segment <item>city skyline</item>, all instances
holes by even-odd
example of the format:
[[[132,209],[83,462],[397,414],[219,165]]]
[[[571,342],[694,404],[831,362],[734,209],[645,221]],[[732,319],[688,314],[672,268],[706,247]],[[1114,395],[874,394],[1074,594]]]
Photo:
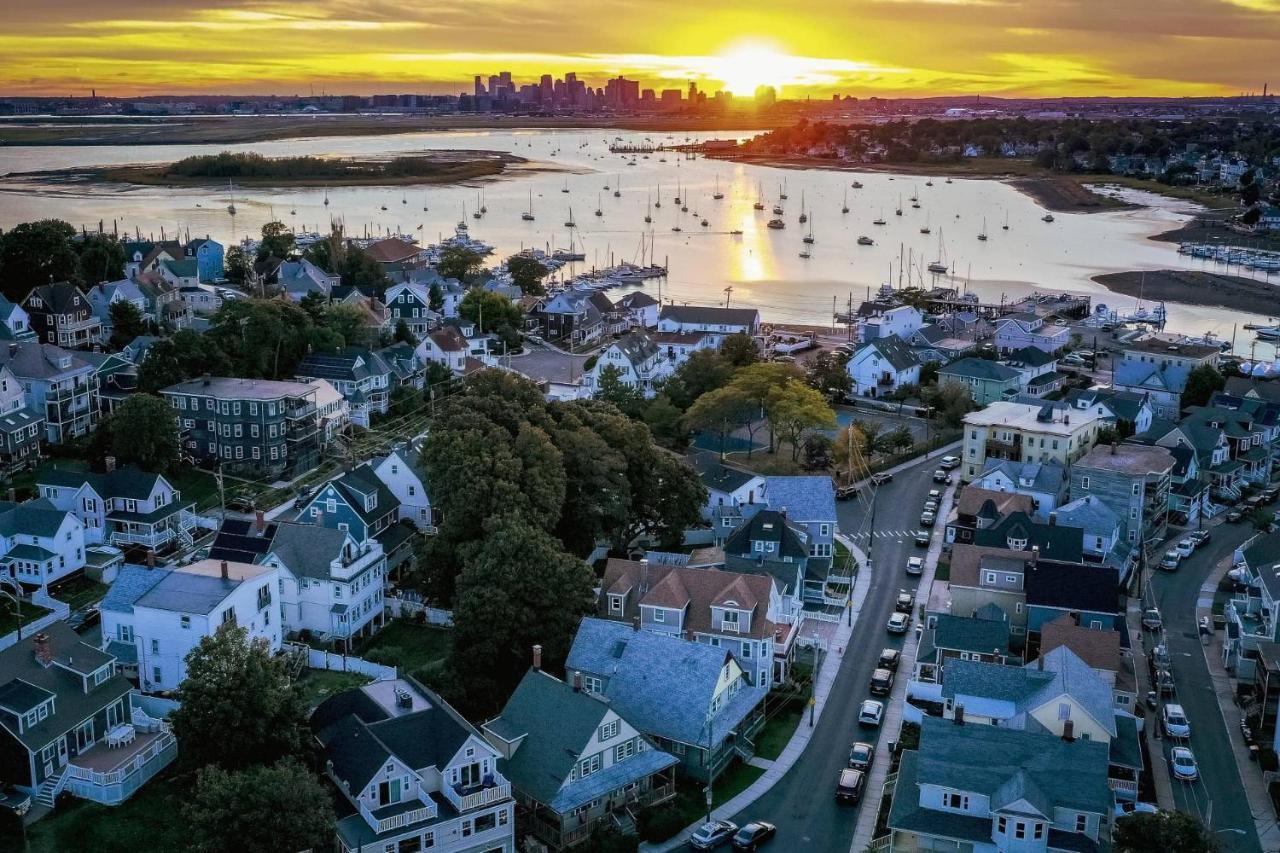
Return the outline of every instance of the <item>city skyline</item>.
[[[668,0],[606,9],[594,4],[519,5],[499,0],[480,6],[445,3],[428,9],[390,0],[364,4],[326,0],[299,9],[266,0],[202,0],[172,8],[155,0],[128,0],[105,7],[75,0],[51,6],[27,6],[7,10],[7,31],[0,38],[0,95],[85,95],[92,89],[117,97],[156,94],[373,94],[409,91],[450,95],[470,91],[473,76],[502,69],[527,82],[573,72],[594,88],[621,74],[657,91],[695,84],[707,92],[723,88],[742,98],[761,85],[776,86],[781,97],[965,95],[1044,97],[1076,95],[1222,96],[1262,90],[1265,69],[1259,59],[1280,47],[1280,0],[1189,0],[1174,7],[1146,0],[1115,6],[1096,0],[1067,0],[1053,4],[995,0],[866,0],[783,11],[762,5],[700,10],[696,16]]]

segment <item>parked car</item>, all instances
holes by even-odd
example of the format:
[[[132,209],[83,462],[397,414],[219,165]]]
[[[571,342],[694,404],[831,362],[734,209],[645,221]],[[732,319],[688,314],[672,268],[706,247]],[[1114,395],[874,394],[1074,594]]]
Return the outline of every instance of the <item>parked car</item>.
[[[961,461],[959,457],[949,455],[942,457],[939,464],[941,469],[949,471],[959,467],[961,465]]]
[[[937,519],[934,512],[926,510],[920,515],[920,525],[923,527],[932,527]]]
[[[1164,555],[1159,565],[1162,570],[1169,571],[1176,571],[1181,563],[1181,556],[1177,549],[1170,549]]]
[[[928,494],[928,499],[936,502],[940,500],[942,495],[942,491],[935,489],[931,489]]]
[[[1149,608],[1144,611],[1142,618],[1142,624],[1144,628],[1154,631],[1159,630],[1163,627],[1161,614],[1157,608]]]
[[[227,509],[238,512],[252,512],[255,508],[255,501],[253,495],[238,494],[227,499],[226,506]]]
[[[776,828],[773,824],[762,821],[752,821],[742,826],[732,838],[732,845],[735,850],[754,851],[762,844],[776,835]]]
[[[1198,766],[1194,754],[1190,748],[1182,746],[1176,746],[1171,751],[1171,763],[1174,777],[1182,781],[1195,781],[1198,777]]]
[[[702,824],[690,837],[690,845],[693,849],[702,850],[711,850],[729,841],[738,830],[738,826],[730,820],[718,820]]]
[[[1158,669],[1155,675],[1155,684],[1161,696],[1170,696],[1174,694],[1176,690],[1176,684],[1171,671],[1167,669]]]
[[[877,668],[872,674],[869,684],[869,692],[875,696],[887,696],[891,693],[894,681],[894,673],[890,670]]]
[[[936,469],[932,476],[933,482],[949,485],[952,481],[952,476],[942,469]]]
[[[869,769],[874,759],[874,755],[875,747],[871,744],[859,741],[854,743],[851,747],[848,759],[848,767],[865,771]]]
[[[1084,367],[1087,363],[1085,359],[1076,354],[1072,353],[1065,356],[1060,359],[1061,364],[1077,367]]]
[[[1161,717],[1162,729],[1169,738],[1184,739],[1191,737],[1191,729],[1189,721],[1181,705],[1174,703],[1163,705]]]
[[[1263,500],[1263,502],[1268,503],[1274,502],[1280,495],[1280,488],[1274,486],[1270,486],[1262,490],[1260,496]]]
[[[927,499],[922,509],[925,511],[936,513],[939,507],[938,501],[933,499]]]
[[[916,547],[928,547],[931,540],[931,534],[926,530],[918,530],[914,540]]]
[[[1228,510],[1224,517],[1225,522],[1230,523],[1238,523],[1243,519],[1244,513],[1239,507]]]
[[[1155,814],[1159,813],[1159,808],[1153,804],[1141,802],[1117,801],[1114,807],[1114,817],[1117,819],[1134,814]]]
[[[901,635],[906,634],[910,625],[910,618],[908,614],[900,612],[895,612],[889,618],[887,625],[887,629],[889,633]]]
[[[901,658],[901,654],[899,650],[892,648],[884,648],[881,652],[876,667],[889,669],[895,671],[898,669]]]
[[[876,700],[867,699],[861,705],[858,720],[859,727],[870,728],[879,727],[883,719],[884,707],[883,703]]]
[[[1157,669],[1168,669],[1170,666],[1170,658],[1167,647],[1163,644],[1157,644],[1152,650],[1151,657]]]
[[[912,610],[914,606],[915,598],[913,593],[907,590],[900,590],[895,602],[895,611],[902,613],[909,614]]]
[[[1173,550],[1182,558],[1189,557],[1194,552],[1196,545],[1194,541],[1189,537],[1185,537],[1178,542]]]
[[[11,784],[4,784],[0,789],[0,806],[12,812],[20,818],[28,812],[32,803],[31,797]]]
[[[852,499],[858,494],[858,488],[853,485],[846,485],[844,486],[835,486],[835,498],[840,501],[844,501]]]
[[[872,475],[870,478],[871,483],[878,486],[892,481],[893,475],[888,472],[880,472]]]
[[[863,771],[856,769],[848,768],[839,771],[835,793],[835,798],[838,803],[845,803],[856,804],[861,801],[865,780],[865,775]]]
[[[296,496],[293,504],[293,508],[300,509],[307,505],[316,494],[317,487],[307,487],[300,490]]]
[[[906,567],[906,574],[912,576],[918,576],[923,573],[924,565],[924,561],[922,557],[914,556],[908,559]]]
[[[1195,548],[1199,548],[1210,541],[1211,537],[1210,531],[1206,530],[1197,530],[1189,533],[1187,537],[1193,542]]]

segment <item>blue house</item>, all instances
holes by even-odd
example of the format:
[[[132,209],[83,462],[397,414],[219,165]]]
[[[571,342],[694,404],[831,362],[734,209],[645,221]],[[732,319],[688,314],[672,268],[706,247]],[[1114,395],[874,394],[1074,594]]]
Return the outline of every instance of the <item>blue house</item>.
[[[207,237],[189,241],[184,248],[185,258],[196,262],[198,280],[203,283],[223,280],[225,276],[224,265],[224,247],[218,242]]]
[[[835,493],[829,476],[771,476],[765,478],[763,497],[769,508],[784,514],[788,521],[802,526],[808,531],[809,557],[830,559],[833,552],[833,545],[837,522]]]
[[[1028,569],[1025,576],[1028,633],[1038,634],[1044,624],[1065,615],[1070,615],[1080,627],[1097,630],[1121,630],[1122,645],[1128,646],[1128,634],[1124,629],[1124,611],[1116,570],[1108,565],[1071,563],[1038,559]]]
[[[403,563],[409,552],[409,541],[415,531],[411,522],[399,524],[400,502],[391,491],[378,477],[370,464],[366,463],[327,482],[298,515],[298,520],[349,533],[359,544],[374,538],[381,544],[387,557],[387,570],[391,571]]]

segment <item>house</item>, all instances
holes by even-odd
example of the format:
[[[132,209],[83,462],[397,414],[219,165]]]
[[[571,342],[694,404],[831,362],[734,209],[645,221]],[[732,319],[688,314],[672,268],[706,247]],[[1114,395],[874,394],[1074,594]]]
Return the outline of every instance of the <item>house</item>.
[[[698,453],[692,460],[692,466],[697,472],[708,493],[708,499],[702,510],[703,519],[712,523],[720,518],[724,508],[734,509],[745,504],[752,504],[763,500],[765,480],[763,476],[723,465],[715,453]],[[735,527],[740,520],[740,513],[737,519],[726,517],[723,522],[730,528]]]
[[[467,340],[456,327],[447,326],[427,334],[421,340],[418,351],[424,361],[431,362],[442,365],[454,373],[459,375],[466,371],[469,358],[470,346]]]
[[[278,584],[284,630],[291,634],[304,633],[319,643],[338,643],[345,652],[355,638],[369,636],[385,624],[383,593],[386,559],[378,540],[358,541],[347,532],[295,522],[269,522],[260,517],[252,521],[225,519],[209,550],[209,559],[261,565],[280,569]]]
[[[865,343],[892,337],[907,341],[924,326],[923,316],[917,308],[907,305],[900,305],[877,311],[873,316],[864,318],[859,328],[860,340]]]
[[[124,346],[119,354],[127,360],[136,365],[141,365],[155,344],[163,338],[150,335],[139,335]]]
[[[1109,752],[1105,744],[1073,737],[1070,741],[1047,734],[926,717],[922,722],[918,749],[903,751],[887,820],[891,850],[990,850],[1064,853],[1107,849],[1114,797],[1107,780]]]
[[[610,316],[615,310],[611,302],[599,291],[568,289],[552,297],[543,304],[537,315],[546,339],[559,345],[572,346],[597,340],[606,333]]]
[[[1006,515],[987,527],[975,530],[973,544],[986,547],[998,547],[1002,545],[1011,550],[1033,550],[1041,556],[1050,559],[1072,562],[1083,561],[1083,529],[1060,523],[1052,513],[1047,524],[1036,523],[1026,512],[1016,511]]]
[[[1021,350],[1026,347],[1033,347],[1048,353],[1056,353],[1068,344],[1070,336],[1069,327],[1046,325],[1044,318],[1029,312],[1023,312],[1004,316],[996,319],[995,323],[994,344],[999,353],[1006,354]]]
[[[0,341],[36,341],[36,332],[31,328],[29,314],[19,305],[12,302],[0,295]]]
[[[1099,415],[1113,424],[1119,435],[1123,437],[1146,432],[1151,428],[1154,414],[1147,394],[1121,391],[1111,388],[1093,388],[1089,389],[1073,389],[1066,392],[1061,399],[1073,409],[1094,408]]]
[[[319,432],[321,446],[327,446],[336,435],[346,432],[350,422],[349,408],[346,398],[325,380],[320,379],[307,383],[315,392],[316,409],[320,427]]]
[[[1280,630],[1276,629],[1280,621],[1280,533],[1258,533],[1248,540],[1236,552],[1234,557],[1246,576],[1243,589],[1235,593],[1224,608],[1228,623],[1232,628],[1224,642],[1224,661],[1236,664],[1238,678],[1244,683],[1256,670],[1253,661],[1262,644],[1280,642]]]
[[[975,487],[983,490],[1019,494],[1032,498],[1029,512],[1038,520],[1047,522],[1049,515],[1062,501],[1066,493],[1066,471],[1061,465],[1054,463],[1024,463],[1010,460],[992,459],[987,461],[986,466],[981,475],[972,482],[966,492]]]
[[[1073,500],[1088,495],[1096,497],[1109,507],[1120,520],[1122,539],[1133,547],[1140,541],[1151,544],[1163,541],[1167,534],[1171,482],[1175,459],[1165,447],[1125,443],[1096,447],[1075,462],[1070,474],[1070,494]]]
[[[99,351],[82,351],[78,356],[93,367],[93,378],[98,389],[98,399],[102,414],[109,415],[126,402],[138,389],[138,367],[121,353],[107,353]]]
[[[170,287],[183,290],[200,286],[201,280],[199,272],[199,265],[197,260],[184,258],[177,260],[161,260],[154,270]]]
[[[299,302],[307,296],[313,294],[327,299],[333,289],[341,283],[341,277],[327,272],[305,258],[282,262],[275,273],[276,283],[280,292],[295,302]]]
[[[102,342],[102,322],[94,313],[87,296],[76,286],[67,282],[61,282],[37,286],[31,290],[22,302],[22,307],[29,316],[30,327],[39,341],[70,349],[87,349]]]
[[[329,383],[347,399],[350,422],[365,428],[371,427],[373,415],[385,415],[389,409],[393,370],[379,352],[364,347],[348,346],[339,350],[309,353],[295,368],[295,380],[304,383],[322,379]]]
[[[192,314],[205,317],[215,314],[222,304],[222,298],[214,287],[206,286],[201,286],[193,284],[175,284],[173,286],[188,309]]]
[[[114,673],[115,658],[84,641],[65,622],[57,621],[0,652],[0,771],[8,783],[33,796],[42,805],[53,809],[59,792],[111,806],[124,801],[177,757],[177,744],[166,723],[145,714],[137,703],[128,680]]]
[[[212,282],[225,280],[224,260],[225,256],[224,246],[206,235],[206,237],[189,240],[183,248],[184,259],[196,261],[197,277],[200,282]]]
[[[9,409],[0,414],[0,473],[8,475],[39,465],[41,457],[41,442],[46,430],[45,420],[24,406],[17,409]]]
[[[1105,563],[1118,570],[1122,582],[1127,580],[1138,552],[1123,536],[1121,519],[1107,504],[1094,495],[1086,495],[1061,506],[1050,518],[1051,522],[1083,530],[1083,561],[1095,563]]]
[[[139,285],[130,279],[124,279],[119,281],[101,283],[90,288],[86,295],[94,314],[102,323],[104,335],[109,335],[112,329],[111,316],[111,307],[118,302],[127,302],[133,305],[143,319],[154,319],[147,297]]]
[[[396,569],[407,559],[413,527],[399,523],[400,513],[399,501],[388,487],[378,478],[371,463],[365,463],[328,481],[298,513],[297,520],[350,533],[359,544],[377,538],[386,554],[388,570]]]
[[[1068,614],[1041,625],[1040,656],[1046,659],[1057,647],[1068,648],[1096,673],[1108,681],[1113,691],[1114,704],[1120,712],[1132,713],[1137,699],[1137,685],[1133,656],[1121,652],[1121,637],[1126,628],[1116,631],[1099,631],[1080,626],[1075,618]]]
[[[927,613],[945,613],[965,617],[972,617],[988,605],[994,605],[1008,617],[1009,631],[1014,643],[1021,646],[1026,632],[1026,602],[1025,581],[1027,570],[1036,556],[1032,551],[1013,551],[1003,548],[956,545],[952,552],[951,577],[947,582],[944,599],[936,607],[931,599]]]
[[[1009,353],[1002,363],[1020,373],[1020,387],[1023,393],[1039,398],[1059,390],[1065,377],[1057,371],[1057,358],[1054,354],[1033,346],[1029,346]]]
[[[883,396],[906,386],[919,384],[921,365],[915,354],[902,338],[894,336],[888,336],[870,341],[859,346],[846,364],[846,369],[853,381],[852,394],[859,396],[874,397]]]
[[[139,677],[144,692],[172,692],[186,679],[188,654],[204,639],[225,626],[246,628],[250,639],[264,639],[272,652],[279,652],[284,629],[279,591],[280,573],[277,567],[207,559],[186,565],[160,569],[132,567],[132,571],[148,572],[145,577],[131,579],[119,594],[103,605],[103,638],[120,638],[132,635]]]
[[[412,268],[424,262],[428,253],[417,243],[395,237],[388,237],[370,242],[364,246],[365,252],[389,272],[393,272]]]
[[[400,282],[386,289],[385,298],[386,304],[391,312],[393,327],[403,321],[414,337],[420,340],[425,337],[432,328],[436,326],[441,318],[439,314],[430,308],[431,303],[429,287],[423,284],[408,282]]]
[[[939,383],[956,382],[967,388],[973,401],[977,406],[982,407],[999,400],[1007,399],[1024,388],[1023,374],[1009,366],[983,358],[967,357],[942,367],[938,370]]]
[[[497,767],[501,754],[445,701],[410,677],[375,682],[332,696],[319,705],[308,721],[321,748],[325,772],[356,811],[336,823],[334,849],[340,853],[379,851],[431,851],[435,853],[515,853],[514,810],[510,784]]]
[[[789,521],[783,513],[751,505],[747,507],[746,519],[724,539],[725,567],[731,570],[755,574],[767,574],[773,577],[783,595],[792,599],[798,607],[804,601],[822,601],[827,571],[816,567],[810,572],[808,532],[802,525]]]
[[[393,447],[385,456],[372,460],[374,474],[394,496],[399,503],[399,519],[411,521],[422,532],[434,532],[437,521],[433,511],[425,476],[425,467],[418,448],[409,443]]]
[[[940,324],[931,324],[923,326],[904,338],[910,344],[918,359],[923,364],[931,362],[945,364],[962,357],[975,347],[973,340],[954,336],[948,328]]]
[[[22,385],[26,407],[37,417],[44,415],[45,438],[49,443],[58,444],[87,435],[97,423],[99,411],[98,389],[94,366],[76,354],[53,345],[30,342],[11,342],[0,345],[0,365],[7,367]]]
[[[296,382],[206,376],[169,386],[159,393],[168,400],[175,411],[184,452],[207,464],[217,464],[229,470],[277,476],[313,468],[319,457],[319,421],[316,405],[317,389],[312,385]]]
[[[971,616],[948,614],[929,614],[923,629],[914,667],[914,678],[924,682],[945,682],[945,673],[951,661],[979,660],[1003,664],[1012,661],[1015,657],[1011,649],[1011,627],[1007,614],[995,604],[985,604]]]
[[[1156,336],[1125,343],[1114,367],[1112,386],[1119,390],[1148,395],[1156,418],[1178,419],[1181,411],[1181,395],[1192,370],[1205,365],[1216,367],[1222,351],[1217,346],[1185,342],[1176,342]]]
[[[114,469],[114,459],[108,458],[108,471],[102,474],[62,468],[44,469],[37,479],[36,488],[40,497],[61,511],[74,514],[83,526],[85,541],[90,544],[107,544],[122,547],[139,547],[158,553],[190,546],[195,528],[194,501],[182,499],[180,492],[162,474],[145,472],[133,467]]]
[[[801,525],[806,531],[810,558],[826,559],[828,566],[833,555],[834,536],[837,528],[836,503],[833,484],[829,476],[768,476],[765,481],[763,496],[769,507],[779,512],[791,523]]]
[[[0,503],[0,577],[12,580],[28,591],[38,589],[47,592],[49,587],[82,574],[86,560],[84,527],[75,515],[58,509],[45,501],[37,500],[20,504]]]
[[[962,490],[953,504],[953,514],[948,520],[944,536],[947,543],[962,544],[973,544],[977,531],[988,529],[1014,512],[1032,513],[1033,501],[1029,496],[1013,492],[991,491],[977,487],[976,483]]]
[[[1038,636],[1043,625],[1064,615],[1070,615],[1080,626],[1093,630],[1124,631],[1124,613],[1115,570],[1106,566],[1063,562],[1041,558],[1034,561],[1025,577],[1029,634]],[[1122,643],[1128,643],[1127,633],[1122,633]]]
[[[609,344],[599,355],[592,369],[582,375],[582,386],[591,394],[599,390],[602,374],[611,368],[618,382],[634,388],[648,398],[653,397],[657,392],[657,387],[674,373],[676,365],[647,333],[641,330],[630,332],[620,339]]]
[[[961,480],[968,483],[985,470],[988,459],[1003,459],[1026,462],[1057,463],[1068,467],[1086,453],[1096,441],[1103,419],[1092,410],[1078,411],[1059,410],[1051,404],[1038,405],[1003,401],[999,401],[964,416]]]
[[[721,773],[735,757],[751,753],[753,741],[763,726],[763,702],[769,687],[748,684],[743,669],[731,652],[707,644],[635,628],[621,623],[588,617],[582,620],[566,661],[566,671],[581,674],[584,689],[605,699],[614,710],[651,739],[658,748],[679,758],[679,771],[706,782]]]
[[[658,321],[658,332],[702,332],[713,338],[713,346],[718,347],[724,338],[737,332],[753,337],[760,331],[760,315],[756,309],[678,305],[668,305],[661,308]]]
[[[657,300],[642,291],[635,291],[622,296],[615,304],[617,309],[625,314],[630,325],[646,329],[653,329],[657,327],[659,316],[659,304]]]
[[[676,795],[673,768],[678,760],[660,749],[610,703],[583,689],[580,673],[570,685],[535,666],[526,674],[497,717],[480,726],[488,742],[500,754],[499,769],[509,779],[523,817],[516,819],[521,833],[532,835],[552,850],[564,850],[589,838],[598,825],[634,825],[634,810],[667,802]]]
[[[685,566],[610,558],[606,564],[596,615],[648,630],[703,642],[733,652],[749,684],[769,686],[783,683],[788,677],[800,611],[783,596],[772,576]]]

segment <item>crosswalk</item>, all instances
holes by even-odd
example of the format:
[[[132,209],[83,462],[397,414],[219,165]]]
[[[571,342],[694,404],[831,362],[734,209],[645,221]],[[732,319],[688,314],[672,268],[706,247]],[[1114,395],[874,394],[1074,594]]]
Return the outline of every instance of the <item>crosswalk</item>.
[[[876,538],[887,539],[899,539],[914,538],[917,532],[916,528],[906,530],[876,530],[874,534]],[[863,531],[848,535],[855,540],[864,540],[869,538],[868,532]]]

